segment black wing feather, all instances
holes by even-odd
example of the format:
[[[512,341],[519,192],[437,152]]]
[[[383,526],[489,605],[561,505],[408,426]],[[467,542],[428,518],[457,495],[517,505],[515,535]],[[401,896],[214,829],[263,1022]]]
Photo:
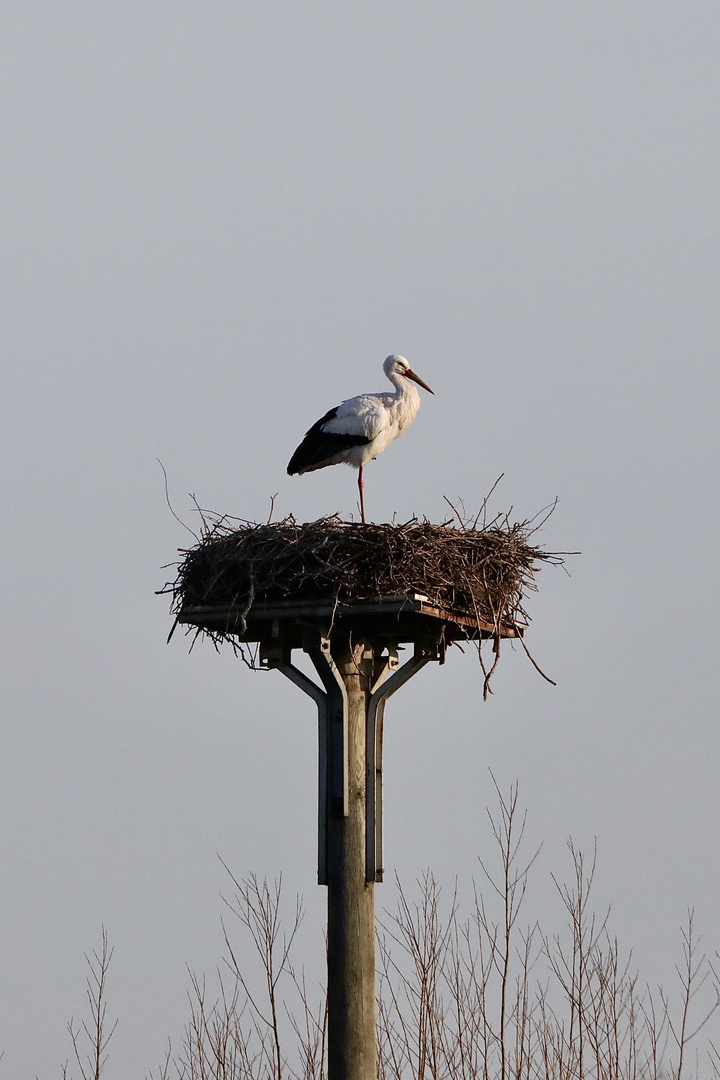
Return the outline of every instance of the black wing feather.
[[[324,431],[322,426],[337,416],[338,406],[330,410],[307,431],[303,440],[290,459],[287,469],[288,475],[293,475],[307,469],[322,467],[323,462],[340,452],[353,446],[366,445],[373,440],[367,437],[359,435],[330,433]]]

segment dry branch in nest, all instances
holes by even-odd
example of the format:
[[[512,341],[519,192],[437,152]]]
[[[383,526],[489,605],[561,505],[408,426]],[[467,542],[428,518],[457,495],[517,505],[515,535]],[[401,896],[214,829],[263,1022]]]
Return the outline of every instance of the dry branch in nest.
[[[301,525],[291,517],[276,523],[261,524],[204,518],[204,533],[196,546],[184,552],[176,580],[171,587],[174,612],[201,605],[229,605],[247,614],[255,602],[329,600],[339,604],[413,592],[422,593],[443,608],[463,614],[493,627],[495,656],[489,672],[483,663],[487,683],[497,663],[502,629],[523,626],[530,620],[524,606],[527,593],[535,590],[535,574],[542,563],[560,564],[563,559],[528,543],[534,531],[529,522],[511,523],[506,517],[485,528],[454,527],[449,521],[439,525],[414,520],[405,524],[349,524],[334,516]],[[237,645],[238,637],[213,631],[208,633],[217,642],[226,638]]]

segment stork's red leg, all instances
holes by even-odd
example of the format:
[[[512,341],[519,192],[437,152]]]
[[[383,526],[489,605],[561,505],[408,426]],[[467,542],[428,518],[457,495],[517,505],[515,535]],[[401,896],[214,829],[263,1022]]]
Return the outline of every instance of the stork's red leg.
[[[366,523],[364,503],[364,489],[363,470],[363,466],[360,466],[358,476],[358,484],[360,500],[361,517],[362,523]]]

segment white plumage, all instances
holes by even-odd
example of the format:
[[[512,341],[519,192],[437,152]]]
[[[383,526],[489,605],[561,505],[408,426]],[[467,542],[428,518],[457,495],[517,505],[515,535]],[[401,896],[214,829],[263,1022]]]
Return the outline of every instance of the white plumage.
[[[390,355],[383,363],[383,371],[395,388],[395,392],[360,395],[346,400],[327,413],[310,428],[289,462],[288,471],[290,475],[301,474],[335,464],[345,463],[359,469],[358,483],[360,498],[361,518],[365,523],[363,466],[376,458],[413,420],[420,405],[420,396],[414,383],[434,393],[410,368],[408,361],[400,355]]]

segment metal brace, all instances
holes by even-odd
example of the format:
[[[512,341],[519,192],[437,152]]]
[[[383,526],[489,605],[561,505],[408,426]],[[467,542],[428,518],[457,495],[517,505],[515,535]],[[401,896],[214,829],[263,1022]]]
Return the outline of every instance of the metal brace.
[[[348,710],[346,690],[340,673],[332,657],[329,638],[321,636],[317,644],[309,644],[305,648],[323,684],[324,690],[291,663],[291,650],[272,645],[261,646],[261,667],[278,670],[315,701],[318,711],[318,884],[327,884],[327,822],[330,815],[347,816],[349,807],[348,754]]]
[[[388,650],[388,661],[373,687],[368,706],[366,735],[366,882],[383,882],[383,766],[382,762],[385,701],[430,661],[439,658],[436,647],[415,646],[415,654],[398,669],[397,649]]]
[[[329,816],[347,816],[349,804],[348,757],[348,706],[346,689],[342,677],[332,656],[330,638],[321,635],[317,643],[308,641],[304,646],[323,684],[324,690],[291,663],[291,649],[275,643],[261,644],[261,667],[278,670],[315,701],[318,711],[318,883],[327,885],[327,826]],[[442,647],[435,642],[416,644],[414,655],[400,668],[396,646],[388,648],[388,657],[375,665],[366,721],[366,797],[365,802],[366,882],[381,882],[383,878],[382,852],[383,844],[382,756],[384,712],[386,700],[431,660],[442,660]]]

